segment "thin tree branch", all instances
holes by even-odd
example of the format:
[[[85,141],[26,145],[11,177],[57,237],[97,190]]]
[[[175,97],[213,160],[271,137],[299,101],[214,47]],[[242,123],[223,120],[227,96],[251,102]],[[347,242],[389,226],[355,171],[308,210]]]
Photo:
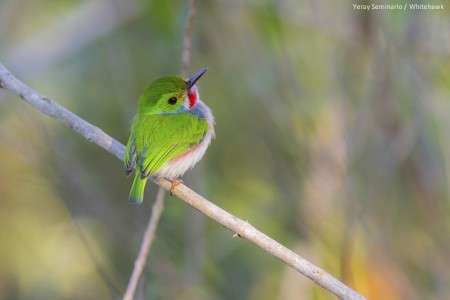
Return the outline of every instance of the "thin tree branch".
[[[149,221],[140,249],[138,256],[135,262],[134,268],[127,287],[126,291],[124,295],[123,300],[132,300],[134,296],[140,277],[145,266],[148,255],[150,249],[155,236],[156,229],[161,215],[164,209],[164,189],[160,186],[158,190],[157,196],[152,208],[152,212]]]
[[[147,229],[142,242],[138,256],[136,260],[132,274],[126,291],[122,300],[132,300],[134,296],[139,280],[146,263],[147,257],[151,247],[152,243],[163,208],[164,189],[161,185],[158,191],[157,198],[152,210]],[[192,26],[195,15],[195,0],[189,0],[189,8],[188,17],[185,28],[182,55],[182,75],[186,77],[188,76],[188,69],[190,61],[190,56],[192,45]]]
[[[51,99],[41,95],[23,83],[16,78],[0,63],[0,87],[17,95],[25,101],[40,111],[62,123],[81,135],[89,141],[96,144],[122,160],[124,160],[125,146],[114,139],[95,126],[87,122]]]
[[[187,77],[188,75],[190,60],[192,45],[192,32],[193,24],[195,16],[195,0],[189,0],[189,4],[187,20],[186,22],[184,34],[183,48],[182,57],[182,76]]]
[[[213,204],[184,185],[180,184],[174,190],[174,194],[187,203],[209,217],[235,233],[240,237],[246,239],[312,280],[319,285],[342,299],[365,299],[362,296],[320,268],[311,263],[258,230],[247,222],[243,221]],[[0,63],[0,87],[9,91],[17,95],[25,101],[45,114],[61,122],[81,135],[91,142],[96,144],[116,156],[121,160],[124,158],[125,146],[118,142],[98,128],[90,124],[49,98],[41,95],[17,79]],[[163,178],[155,182],[157,182],[167,190],[171,188],[171,183]]]

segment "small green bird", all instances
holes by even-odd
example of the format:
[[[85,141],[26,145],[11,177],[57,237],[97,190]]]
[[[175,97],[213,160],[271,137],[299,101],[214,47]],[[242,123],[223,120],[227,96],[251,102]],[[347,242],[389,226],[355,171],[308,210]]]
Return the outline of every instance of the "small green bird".
[[[207,70],[206,67],[190,78],[186,79],[178,75],[166,76],[155,80],[148,86],[144,90],[138,101],[137,113],[133,121],[131,129],[131,135],[128,141],[125,156],[125,172],[128,177],[136,165],[136,175],[129,196],[129,202],[136,204],[142,203],[145,185],[149,175],[159,178],[166,178],[172,181],[171,194],[176,186],[182,182],[176,179],[191,168],[202,158],[215,134],[214,129],[214,118],[212,112],[201,100],[196,83]]]

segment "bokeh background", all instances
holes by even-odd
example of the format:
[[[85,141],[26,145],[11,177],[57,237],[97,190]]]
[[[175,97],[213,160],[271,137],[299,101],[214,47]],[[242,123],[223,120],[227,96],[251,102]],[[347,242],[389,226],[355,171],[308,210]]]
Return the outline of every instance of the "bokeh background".
[[[429,0],[420,3],[443,4],[445,10],[354,10],[352,1],[298,0],[258,1],[197,0],[190,74],[208,65],[209,71],[198,84],[203,100],[214,110],[217,136],[201,163],[183,177],[187,184],[216,204],[243,219],[345,282],[369,299],[449,299],[450,288],[450,2]],[[0,91],[0,299],[119,299],[125,290],[158,187],[148,183],[144,204],[135,207],[126,202],[132,179],[125,177],[122,162],[5,91]],[[154,77],[180,72],[183,34],[187,13],[187,1],[49,0],[0,0],[0,61],[23,81],[125,144],[140,92]],[[233,234],[172,196],[166,198],[164,211],[136,299],[335,299],[335,297],[246,241],[232,238]]]

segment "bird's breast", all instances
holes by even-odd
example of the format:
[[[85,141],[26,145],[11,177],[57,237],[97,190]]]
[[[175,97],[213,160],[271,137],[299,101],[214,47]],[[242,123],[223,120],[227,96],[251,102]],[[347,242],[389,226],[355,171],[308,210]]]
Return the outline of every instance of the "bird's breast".
[[[211,142],[211,140],[214,134],[214,129],[210,126],[207,132],[201,142],[200,142],[195,146],[184,152],[171,160],[162,167],[155,175],[158,177],[172,178],[176,178],[183,175],[186,171],[193,167],[204,155]]]

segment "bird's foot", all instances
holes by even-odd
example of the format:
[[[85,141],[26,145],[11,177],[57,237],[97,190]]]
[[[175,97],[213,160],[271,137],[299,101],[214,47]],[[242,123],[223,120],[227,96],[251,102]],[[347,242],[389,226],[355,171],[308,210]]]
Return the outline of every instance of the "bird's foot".
[[[172,197],[173,195],[174,189],[179,185],[185,182],[182,181],[184,180],[178,179],[172,179],[170,180],[172,183],[171,187],[169,191],[169,192]]]

